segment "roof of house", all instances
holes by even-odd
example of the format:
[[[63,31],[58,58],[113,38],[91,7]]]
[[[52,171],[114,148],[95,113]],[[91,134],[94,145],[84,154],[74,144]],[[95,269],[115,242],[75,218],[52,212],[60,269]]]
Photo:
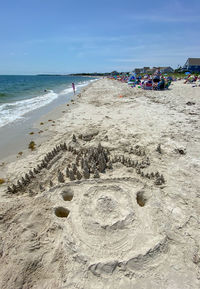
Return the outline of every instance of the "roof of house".
[[[169,66],[165,67],[158,67],[161,69],[169,69],[167,68],[173,69]]]
[[[200,66],[200,58],[188,58],[188,60],[187,61],[189,65],[191,65],[198,66],[196,65]]]
[[[149,73],[156,71],[156,68],[150,68],[146,71],[149,72],[151,72]]]

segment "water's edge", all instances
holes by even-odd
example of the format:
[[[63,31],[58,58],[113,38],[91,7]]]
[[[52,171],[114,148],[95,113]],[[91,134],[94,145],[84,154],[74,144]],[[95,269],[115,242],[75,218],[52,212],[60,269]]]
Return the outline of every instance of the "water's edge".
[[[0,162],[10,161],[19,157],[18,153],[22,152],[25,154],[29,144],[31,140],[37,141],[37,145],[39,145],[48,138],[48,127],[55,124],[53,122],[64,114],[62,114],[63,109],[68,108],[64,106],[81,91],[81,87],[82,88],[86,86],[91,82],[86,83],[77,87],[76,95],[73,95],[72,91],[62,95],[46,105],[31,111],[25,114],[24,117],[2,127],[0,127]],[[43,119],[47,118],[46,115],[48,115],[48,119],[45,124],[40,125],[40,118],[43,124]]]

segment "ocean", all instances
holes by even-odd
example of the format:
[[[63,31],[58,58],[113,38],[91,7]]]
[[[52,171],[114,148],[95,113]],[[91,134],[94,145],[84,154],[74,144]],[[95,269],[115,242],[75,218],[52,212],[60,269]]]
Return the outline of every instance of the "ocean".
[[[40,108],[49,104],[57,99],[65,98],[65,96],[73,93],[72,87],[72,83],[75,83],[76,89],[80,89],[81,87],[86,85],[90,82],[94,80],[90,77],[74,76],[62,76],[36,75],[32,76],[26,75],[0,75],[0,128],[6,125],[14,122],[17,120],[24,119],[26,114],[32,111]]]

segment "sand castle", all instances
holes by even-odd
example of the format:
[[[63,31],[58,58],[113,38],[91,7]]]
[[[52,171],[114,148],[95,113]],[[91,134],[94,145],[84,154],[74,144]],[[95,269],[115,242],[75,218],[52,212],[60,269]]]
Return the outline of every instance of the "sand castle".
[[[71,181],[84,179],[88,179],[91,177],[96,178],[100,178],[99,173],[104,173],[106,169],[111,169],[113,168],[112,164],[118,162],[119,162],[125,166],[135,168],[135,172],[145,178],[153,180],[156,185],[161,185],[165,183],[163,175],[158,172],[144,173],[142,170],[150,165],[150,160],[146,155],[145,151],[138,146],[138,145],[134,148],[130,147],[130,155],[135,154],[136,156],[145,157],[140,161],[136,160],[136,161],[130,159],[132,158],[127,158],[123,155],[114,155],[112,158],[108,149],[103,148],[99,142],[98,147],[94,147],[86,149],[79,147],[79,149],[73,147],[69,145],[67,147],[66,143],[62,143],[64,144],[57,145],[51,152],[47,153],[39,165],[31,170],[27,173],[21,179],[17,181],[17,184],[13,184],[12,186],[8,186],[7,191],[12,194],[26,192],[28,187],[40,187],[40,191],[43,191],[43,187],[40,183],[40,178],[36,178],[36,176],[46,170],[50,170],[54,164],[56,165],[57,173],[57,177],[58,183],[65,183],[65,177]],[[70,155],[71,163],[68,164],[68,167],[64,168],[63,173],[59,167],[59,160],[61,158],[63,163],[65,161],[69,158],[68,151]],[[76,142],[76,137],[73,133],[72,142]],[[49,183],[50,187],[54,186],[50,178]],[[59,153],[59,159],[56,159],[55,158]],[[55,169],[54,171],[50,174],[55,174]],[[160,147],[158,144],[159,150],[160,152]],[[33,192],[32,188],[30,192]]]

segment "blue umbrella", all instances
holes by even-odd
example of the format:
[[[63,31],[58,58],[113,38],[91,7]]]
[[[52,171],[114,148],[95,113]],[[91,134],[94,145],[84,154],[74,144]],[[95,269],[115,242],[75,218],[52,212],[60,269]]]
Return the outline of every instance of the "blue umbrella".
[[[191,73],[189,72],[185,72],[185,75],[189,75]]]

